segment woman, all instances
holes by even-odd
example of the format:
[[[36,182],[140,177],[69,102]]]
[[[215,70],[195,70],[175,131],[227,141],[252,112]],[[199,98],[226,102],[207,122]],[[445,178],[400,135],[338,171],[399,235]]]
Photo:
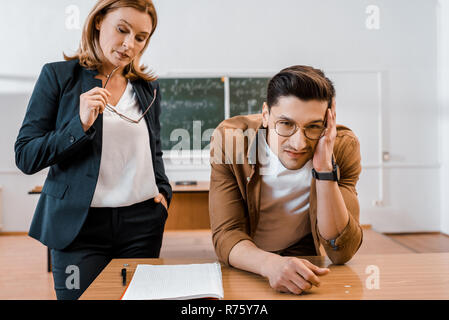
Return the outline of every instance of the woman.
[[[113,258],[158,258],[160,251],[162,237],[172,192],[163,166],[160,138],[160,91],[154,77],[143,72],[139,62],[157,25],[157,15],[151,0],[99,0],[89,15],[84,28],[80,47],[74,57],[63,56],[68,61],[45,64],[32,94],[15,146],[17,167],[27,174],[33,174],[45,168],[50,167],[32,222],[29,235],[51,248],[52,266],[57,299],[77,299],[109,262]]]

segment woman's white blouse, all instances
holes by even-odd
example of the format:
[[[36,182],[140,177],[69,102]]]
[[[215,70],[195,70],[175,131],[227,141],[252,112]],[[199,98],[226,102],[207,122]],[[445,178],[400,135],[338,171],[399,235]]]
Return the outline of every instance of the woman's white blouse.
[[[149,140],[149,132],[144,118],[137,124],[126,121],[113,112],[106,108],[103,114],[103,130],[101,162],[99,176],[92,202],[90,207],[124,207],[153,198],[159,193],[156,183],[154,173]],[[129,80],[125,91],[114,109],[132,119],[138,119],[142,114],[136,95]]]

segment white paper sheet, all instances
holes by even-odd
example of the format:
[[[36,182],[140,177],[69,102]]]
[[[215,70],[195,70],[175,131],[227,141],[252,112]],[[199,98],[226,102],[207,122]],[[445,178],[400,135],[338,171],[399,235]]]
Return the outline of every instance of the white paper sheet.
[[[207,263],[205,264],[173,265],[138,265],[131,281],[122,299],[123,300],[161,300],[165,299],[176,300],[207,298],[212,298],[223,299],[223,292],[221,268],[220,263]]]

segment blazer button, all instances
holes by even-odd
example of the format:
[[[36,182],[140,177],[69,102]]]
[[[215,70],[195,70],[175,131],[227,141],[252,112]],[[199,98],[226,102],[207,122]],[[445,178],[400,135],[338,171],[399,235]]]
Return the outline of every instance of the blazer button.
[[[74,144],[73,143],[75,142],[75,138],[72,136],[70,136],[70,143]]]

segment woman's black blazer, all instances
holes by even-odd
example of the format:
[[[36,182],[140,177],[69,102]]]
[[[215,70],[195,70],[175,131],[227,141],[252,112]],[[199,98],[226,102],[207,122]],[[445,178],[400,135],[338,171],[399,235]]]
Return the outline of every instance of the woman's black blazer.
[[[85,133],[82,128],[79,113],[80,95],[94,88],[103,86],[101,80],[93,78],[99,73],[94,70],[88,70],[80,65],[78,60],[51,63],[44,65],[29,102],[24,120],[15,144],[15,158],[17,167],[23,172],[30,175],[50,166],[49,172],[36,208],[30,229],[29,235],[51,248],[60,250],[68,246],[78,234],[86,218],[95,191],[99,173],[101,159],[103,118],[101,113],[91,128]],[[140,79],[131,82],[142,110],[146,109],[153,99],[154,89],[158,89],[155,102],[145,117],[150,139],[150,146],[156,183],[160,192],[164,194],[170,204],[172,192],[164,167],[161,148],[159,119],[161,111],[160,103],[161,98],[158,81],[148,82]]]

